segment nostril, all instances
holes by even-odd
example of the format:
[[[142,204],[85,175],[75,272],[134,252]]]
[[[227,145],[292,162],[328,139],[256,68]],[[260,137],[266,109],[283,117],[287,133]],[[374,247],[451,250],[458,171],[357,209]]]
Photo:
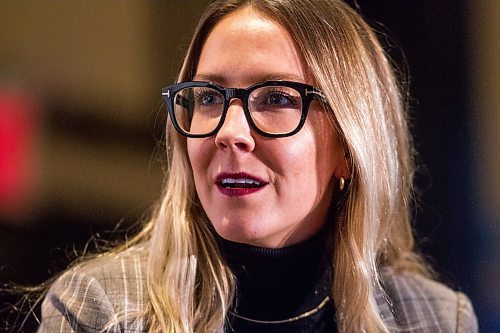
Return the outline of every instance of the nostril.
[[[249,148],[247,144],[243,142],[237,142],[236,141],[235,146],[242,150],[250,150],[247,148]]]
[[[228,149],[246,151],[252,151],[255,146],[255,142],[251,133],[246,131],[245,133],[241,132],[238,133],[233,131],[224,131],[220,130],[217,134],[215,138],[215,143],[219,149],[224,149],[222,150]]]
[[[216,135],[215,139],[215,143],[219,149],[228,149],[246,151],[252,151],[255,146],[255,142],[251,132],[248,128],[246,130],[235,128],[227,128],[222,127]]]
[[[216,145],[219,149],[224,150],[228,147],[227,146],[223,141],[219,140],[218,141],[216,136],[215,143]]]

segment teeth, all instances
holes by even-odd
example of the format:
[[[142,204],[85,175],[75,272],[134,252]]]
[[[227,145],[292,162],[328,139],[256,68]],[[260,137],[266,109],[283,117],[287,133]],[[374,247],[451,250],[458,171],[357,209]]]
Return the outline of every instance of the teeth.
[[[221,180],[222,185],[231,184],[240,184],[257,185],[258,187],[262,183],[256,180],[245,178],[240,178],[236,179],[230,178],[225,178]]]

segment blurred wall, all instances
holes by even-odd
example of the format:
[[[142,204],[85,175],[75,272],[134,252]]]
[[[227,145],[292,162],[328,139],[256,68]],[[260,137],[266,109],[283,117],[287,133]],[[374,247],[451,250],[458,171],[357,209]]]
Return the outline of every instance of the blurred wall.
[[[0,13],[0,83],[34,95],[39,103],[41,133],[38,145],[40,162],[37,205],[69,210],[71,214],[114,214],[114,219],[137,205],[149,204],[158,195],[162,178],[161,171],[153,152],[156,133],[153,126],[163,128],[163,117],[158,118],[161,87],[173,81],[200,10],[204,5],[203,1],[165,2],[123,1],[75,2],[13,1],[2,3]]]
[[[500,171],[500,2],[493,0],[471,1],[469,5],[470,41],[469,47],[470,63],[470,95],[473,107],[473,111],[470,116],[472,125],[474,153],[473,191],[477,199],[476,206],[477,218],[474,222],[477,236],[473,250],[475,254],[474,271],[470,273],[475,283],[475,296],[478,301],[476,307],[478,312],[482,317],[483,328],[485,332],[500,332]]]

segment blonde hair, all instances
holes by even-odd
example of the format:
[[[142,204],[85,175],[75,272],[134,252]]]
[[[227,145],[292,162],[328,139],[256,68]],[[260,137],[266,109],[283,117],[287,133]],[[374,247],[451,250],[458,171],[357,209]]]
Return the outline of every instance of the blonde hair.
[[[343,139],[352,174],[346,200],[337,213],[334,235],[333,284],[331,293],[338,312],[339,329],[343,332],[388,332],[379,314],[375,298],[375,290],[380,287],[380,270],[384,267],[428,273],[418,256],[413,251],[414,244],[409,215],[411,200],[413,163],[403,100],[392,69],[372,29],[350,7],[338,0],[220,0],[211,4],[200,19],[178,78],[179,82],[193,79],[204,42],[215,25],[228,14],[247,6],[284,27],[292,38],[315,83],[325,94],[329,112],[337,131]],[[178,136],[169,122],[167,130],[168,177],[160,204],[151,220],[129,246],[148,240],[150,244],[147,274],[147,284],[151,305],[148,313],[150,332],[214,332],[222,327],[234,293],[235,283],[233,276],[221,258],[210,224],[196,195],[191,168],[186,149],[186,140]]]

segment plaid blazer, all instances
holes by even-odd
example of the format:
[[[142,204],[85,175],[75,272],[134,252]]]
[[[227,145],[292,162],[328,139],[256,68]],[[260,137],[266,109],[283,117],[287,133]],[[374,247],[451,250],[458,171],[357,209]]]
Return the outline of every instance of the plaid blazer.
[[[66,272],[54,283],[48,292],[42,305],[42,321],[37,333],[95,333],[99,332],[114,333],[132,333],[147,332],[146,324],[140,315],[149,304],[146,286],[146,273],[147,249],[143,246],[136,246],[110,259],[95,259]],[[433,332],[477,332],[478,328],[476,316],[469,300],[464,294],[454,291],[439,283],[417,275],[406,273],[396,273],[388,268],[382,272],[385,293],[381,290],[375,295],[381,316],[392,332]]]

